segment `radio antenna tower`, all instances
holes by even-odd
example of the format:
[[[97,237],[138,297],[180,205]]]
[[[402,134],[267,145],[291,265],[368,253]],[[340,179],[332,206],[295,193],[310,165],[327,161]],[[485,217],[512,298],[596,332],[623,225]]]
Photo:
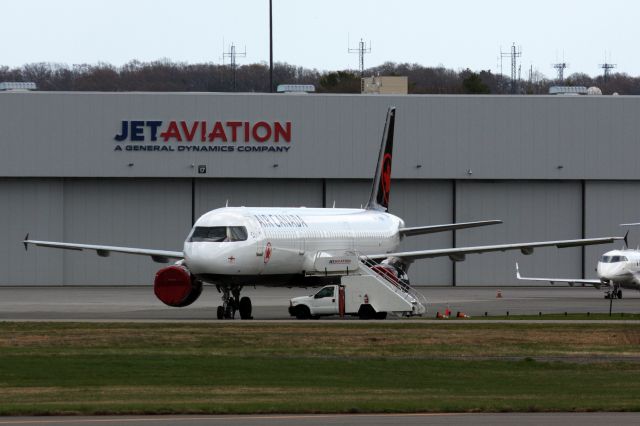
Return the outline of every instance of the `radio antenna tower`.
[[[246,57],[246,46],[244,52],[238,52],[235,45],[232,42],[227,52],[223,52],[223,63],[225,57],[230,58],[230,66],[232,71],[233,79],[233,91],[235,92],[237,87],[236,72],[237,66],[236,61],[236,57]]]
[[[561,84],[564,80],[564,71],[568,66],[568,64],[564,62],[560,62],[562,63],[558,63],[552,64],[553,68],[555,68],[557,73],[557,79]]]
[[[557,73],[557,80],[559,83],[563,83],[564,79],[564,71],[567,67],[568,69],[569,64],[565,62],[564,54],[564,50],[562,56],[562,62],[558,62],[558,55],[556,51],[556,63],[553,63],[552,66],[555,69]]]
[[[371,42],[369,42],[369,46],[367,47],[365,42],[361,38],[359,43],[358,48],[354,48],[348,47],[348,53],[357,53],[359,56],[359,65],[361,79],[364,75],[364,55],[370,53],[371,53]]]
[[[605,60],[603,64],[599,64],[599,67],[603,69],[604,76],[604,83],[606,83],[609,77],[611,70],[617,67],[617,64],[608,63],[606,59],[607,55],[605,51]]]
[[[522,52],[520,47],[516,48],[515,43],[513,43],[509,52],[502,52],[502,49],[500,53],[501,58],[510,57],[511,61],[511,93],[514,94],[517,92],[517,58],[522,57]]]

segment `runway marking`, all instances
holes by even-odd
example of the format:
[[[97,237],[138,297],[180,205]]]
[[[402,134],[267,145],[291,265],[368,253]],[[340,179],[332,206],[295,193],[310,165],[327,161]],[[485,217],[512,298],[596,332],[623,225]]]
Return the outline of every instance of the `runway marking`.
[[[174,422],[208,420],[224,420],[235,421],[258,420],[278,420],[315,419],[323,419],[343,417],[433,417],[456,416],[468,416],[481,414],[483,413],[397,413],[399,414],[388,413],[374,414],[376,413],[366,414],[333,414],[317,415],[313,414],[291,415],[239,415],[192,417],[166,417],[160,416],[142,417],[123,417],[103,419],[89,419],[85,418],[71,419],[23,420],[12,421],[6,420],[0,420],[0,425],[5,424],[17,425],[18,424],[51,424],[92,423],[138,422]]]

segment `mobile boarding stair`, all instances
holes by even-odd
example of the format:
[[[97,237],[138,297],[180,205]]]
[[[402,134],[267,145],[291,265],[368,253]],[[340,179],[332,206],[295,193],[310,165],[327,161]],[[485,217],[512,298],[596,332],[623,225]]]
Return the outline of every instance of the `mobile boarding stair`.
[[[308,276],[341,276],[341,284],[347,286],[370,288],[377,304],[379,304],[379,310],[405,316],[421,316],[427,312],[427,299],[406,282],[390,272],[371,259],[354,251],[323,251],[316,254],[314,264],[315,271],[306,272]]]

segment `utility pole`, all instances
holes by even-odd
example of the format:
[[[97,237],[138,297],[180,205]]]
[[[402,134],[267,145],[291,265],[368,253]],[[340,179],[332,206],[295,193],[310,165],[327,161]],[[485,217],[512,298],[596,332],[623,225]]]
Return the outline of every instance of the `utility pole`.
[[[270,65],[270,93],[274,93],[273,70],[273,41],[272,8],[272,0],[269,0],[269,33],[270,59],[269,58]]]
[[[245,51],[241,52],[237,52],[234,44],[232,43],[230,47],[228,52],[223,52],[223,57],[230,57],[230,66],[232,71],[233,79],[233,91],[235,92],[237,88],[236,69],[237,69],[236,58],[238,56],[242,57],[246,57],[246,46]]]
[[[359,43],[358,48],[348,48],[348,53],[357,53],[359,56],[359,61],[360,77],[362,78],[364,75],[364,55],[370,53],[371,53],[371,44],[369,41],[369,46],[367,47],[365,42],[361,38]]]
[[[520,47],[516,48],[515,43],[513,43],[509,52],[500,52],[501,58],[510,57],[511,61],[511,93],[514,94],[517,92],[517,58],[522,56],[522,52]]]

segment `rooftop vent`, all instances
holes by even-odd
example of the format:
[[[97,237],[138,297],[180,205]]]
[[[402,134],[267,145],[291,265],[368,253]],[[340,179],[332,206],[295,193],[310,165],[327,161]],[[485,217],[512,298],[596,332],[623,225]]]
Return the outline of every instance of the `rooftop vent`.
[[[277,93],[306,93],[315,92],[315,85],[309,85],[287,84],[281,84],[277,86]]]
[[[583,86],[551,86],[549,89],[549,94],[556,95],[584,95],[588,94],[588,89]]]
[[[0,91],[23,91],[36,90],[36,82],[0,82]]]

